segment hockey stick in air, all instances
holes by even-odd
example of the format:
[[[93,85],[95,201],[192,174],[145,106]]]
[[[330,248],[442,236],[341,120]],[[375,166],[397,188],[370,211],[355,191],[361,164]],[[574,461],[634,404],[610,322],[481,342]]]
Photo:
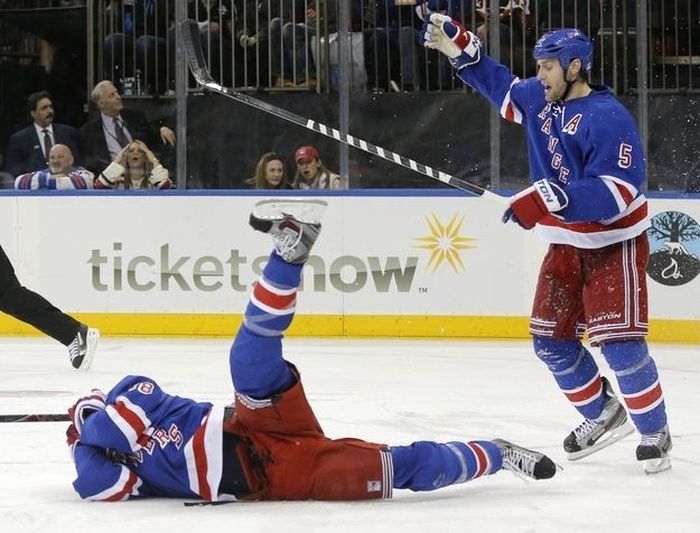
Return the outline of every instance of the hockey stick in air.
[[[245,94],[223,86],[215,82],[208,71],[199,35],[199,28],[196,22],[190,19],[180,23],[181,35],[180,43],[186,56],[189,67],[195,80],[203,87],[213,92],[243,103],[351,146],[382,158],[417,172],[455,188],[495,201],[501,204],[507,204],[507,199],[476,185],[435,169],[411,159],[330,127],[319,122],[304,117]]]
[[[9,422],[67,422],[71,420],[67,413],[62,414],[10,414],[0,415],[0,423]]]

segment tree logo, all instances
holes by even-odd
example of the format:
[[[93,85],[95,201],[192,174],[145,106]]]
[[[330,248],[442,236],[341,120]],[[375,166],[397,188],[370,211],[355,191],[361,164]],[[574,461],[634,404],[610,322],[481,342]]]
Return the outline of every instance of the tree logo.
[[[665,211],[654,216],[651,220],[651,226],[648,230],[651,252],[647,270],[648,275],[660,284],[671,286],[683,285],[693,280],[700,272],[700,225],[691,217],[687,214],[675,211]]]

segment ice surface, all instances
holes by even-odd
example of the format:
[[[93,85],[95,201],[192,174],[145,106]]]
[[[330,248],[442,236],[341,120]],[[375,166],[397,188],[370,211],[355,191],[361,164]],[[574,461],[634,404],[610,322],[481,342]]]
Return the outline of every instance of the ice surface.
[[[524,481],[507,472],[431,493],[396,491],[393,501],[333,503],[313,502],[260,502],[186,508],[181,500],[155,500],[118,503],[82,503],[70,486],[75,473],[65,442],[66,423],[0,423],[0,528],[7,533],[35,531],[108,532],[199,531],[264,532],[537,532],[595,533],[697,532],[700,525],[700,354],[695,346],[651,346],[661,373],[674,443],[672,471],[645,477],[635,459],[636,435],[579,462],[567,463],[560,443],[580,419],[563,399],[545,368],[532,354],[529,342],[487,342],[368,339],[340,340],[294,338],[286,340],[286,356],[300,367],[308,395],[328,437],[352,436],[392,444],[403,444],[422,439],[446,440],[503,437],[546,452],[564,468],[551,481]],[[146,374],[156,379],[167,392],[225,404],[233,398],[228,371],[228,340],[102,338],[92,369],[84,374],[71,369],[65,348],[48,338],[0,338],[0,413],[63,412],[73,399],[95,386],[108,389],[126,374]],[[603,373],[611,376],[603,361]]]

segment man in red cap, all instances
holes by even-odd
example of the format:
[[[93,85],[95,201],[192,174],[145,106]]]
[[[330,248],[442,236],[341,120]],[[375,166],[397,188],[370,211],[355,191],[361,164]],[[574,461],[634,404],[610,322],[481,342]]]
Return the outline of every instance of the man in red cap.
[[[312,146],[302,146],[297,149],[295,153],[295,161],[297,165],[297,170],[292,183],[292,188],[299,189],[341,189],[341,180],[339,175],[330,171],[323,163],[316,148]]]

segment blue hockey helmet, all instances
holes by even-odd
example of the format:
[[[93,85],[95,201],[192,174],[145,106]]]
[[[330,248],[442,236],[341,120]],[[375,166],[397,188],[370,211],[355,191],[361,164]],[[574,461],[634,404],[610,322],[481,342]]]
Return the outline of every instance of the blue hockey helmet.
[[[584,33],[577,29],[566,28],[551,31],[542,35],[536,43],[533,52],[534,60],[558,58],[563,70],[567,70],[572,60],[579,59],[582,65],[582,70],[588,72],[592,69],[593,47],[592,42]]]

